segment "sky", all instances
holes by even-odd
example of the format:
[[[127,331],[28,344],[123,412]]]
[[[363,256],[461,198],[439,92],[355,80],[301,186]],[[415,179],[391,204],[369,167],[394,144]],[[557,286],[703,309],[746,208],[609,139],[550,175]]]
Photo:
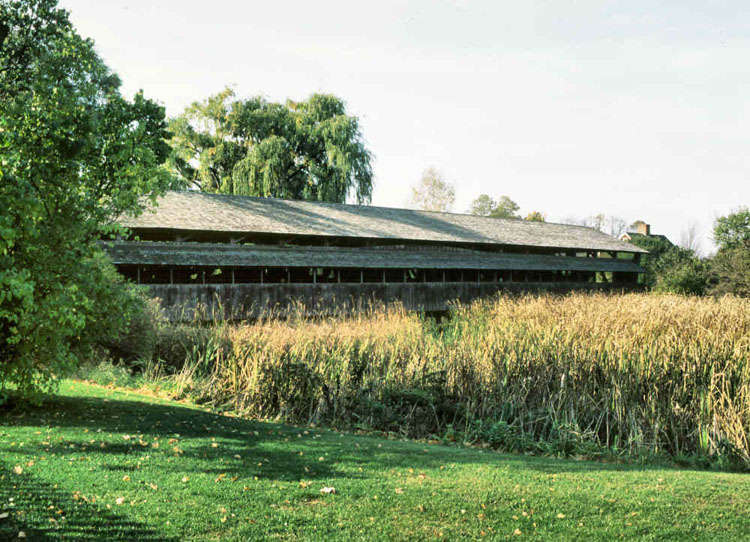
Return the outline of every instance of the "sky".
[[[121,77],[126,97],[140,89],[166,107],[168,116],[176,116],[188,105],[232,85],[239,98],[260,95],[275,101],[302,100],[317,92],[333,93],[346,101],[348,114],[358,116],[366,143],[374,155],[373,205],[404,207],[411,188],[427,167],[438,168],[456,187],[455,212],[465,212],[478,194],[507,195],[520,205],[522,214],[537,210],[558,222],[599,213],[651,223],[653,233],[663,233],[676,243],[690,223],[696,224],[703,254],[712,251],[711,235],[714,219],[750,202],[750,2],[699,0],[551,0],[287,1],[60,0],[80,34],[93,39],[102,58]]]

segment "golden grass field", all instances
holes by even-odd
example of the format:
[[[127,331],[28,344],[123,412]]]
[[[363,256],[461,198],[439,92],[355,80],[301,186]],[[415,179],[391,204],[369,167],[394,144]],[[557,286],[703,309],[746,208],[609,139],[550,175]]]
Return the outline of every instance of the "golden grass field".
[[[183,391],[257,417],[369,427],[416,437],[445,437],[458,440],[483,440],[502,448],[568,454],[595,454],[598,448],[625,454],[665,454],[676,457],[692,454],[729,458],[747,466],[750,462],[750,300],[731,297],[721,299],[641,294],[619,295],[577,294],[566,296],[536,295],[497,298],[455,308],[450,319],[441,324],[397,309],[377,310],[351,317],[269,319],[243,324],[219,323],[196,338],[176,382]]]

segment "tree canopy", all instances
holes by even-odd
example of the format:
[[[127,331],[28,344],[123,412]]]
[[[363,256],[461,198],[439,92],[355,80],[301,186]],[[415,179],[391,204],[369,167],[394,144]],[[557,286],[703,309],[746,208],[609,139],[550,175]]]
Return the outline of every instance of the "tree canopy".
[[[518,204],[506,195],[501,196],[497,201],[486,194],[482,194],[473,201],[469,210],[470,214],[495,218],[511,218],[516,219],[521,218],[518,212],[520,208]]]
[[[138,213],[144,203],[143,196],[158,194],[168,187],[171,176],[159,166],[169,154],[163,108],[139,94],[130,102],[119,94],[120,81],[96,55],[92,42],[81,38],[72,26],[65,11],[57,8],[55,0],[22,0],[0,4],[0,226],[0,403],[11,385],[24,396],[50,387],[105,322],[108,334],[126,323],[127,309],[123,291],[110,286],[118,280],[96,241],[113,227],[112,220],[123,212]]]
[[[720,249],[731,249],[750,244],[750,208],[744,207],[723,217],[719,217],[716,221],[714,228],[714,240]]]
[[[172,169],[185,185],[209,192],[344,203],[350,195],[359,203],[370,202],[372,188],[371,154],[366,148],[357,118],[346,114],[345,103],[334,95],[314,94],[307,101],[275,103],[258,96],[247,99],[235,99],[234,91],[227,89],[202,101],[196,101],[170,122],[172,152],[169,162]]]
[[[717,219],[714,228],[714,239],[718,246],[718,251],[711,261],[712,283],[711,294],[724,294],[729,293],[744,296],[750,296],[750,209],[743,207],[732,213]]]
[[[445,178],[442,173],[434,168],[427,168],[422,174],[421,178],[412,188],[409,200],[408,205],[414,208],[422,210],[440,212],[448,212],[452,210],[455,200],[455,186]]]

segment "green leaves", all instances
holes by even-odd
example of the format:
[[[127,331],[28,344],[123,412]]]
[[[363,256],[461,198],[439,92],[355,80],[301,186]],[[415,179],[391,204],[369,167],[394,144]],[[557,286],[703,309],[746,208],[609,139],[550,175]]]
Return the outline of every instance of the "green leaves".
[[[501,196],[497,201],[485,194],[482,194],[473,201],[469,210],[470,214],[481,216],[487,216],[495,218],[520,218],[519,211],[520,206],[506,195]],[[538,217],[532,213],[528,216],[533,216],[533,218],[526,220],[544,221],[542,216],[542,220],[538,220]]]
[[[750,208],[744,207],[726,216],[717,218],[714,229],[714,238],[720,249],[730,249],[737,248],[743,245],[750,245]]]
[[[349,195],[361,202],[369,201],[372,190],[371,156],[364,144],[357,118],[346,115],[344,102],[333,95],[313,95],[305,102],[270,103],[261,97],[233,101],[234,91],[227,89],[220,93],[188,107],[183,114],[170,122],[172,153],[169,159],[170,168],[181,180],[184,186],[194,186],[206,191],[244,195],[337,202],[344,203]]]
[[[9,386],[27,397],[54,387],[59,375],[71,367],[99,333],[115,333],[126,324],[128,301],[135,295],[124,286],[96,243],[120,213],[140,213],[144,197],[162,193],[173,182],[168,171],[161,166],[169,152],[164,108],[138,94],[131,103],[119,94],[120,81],[97,56],[92,42],[77,35],[64,10],[58,10],[54,0],[23,0],[0,4],[0,19],[6,29],[0,33],[0,166],[3,174],[0,184],[0,354],[0,403]],[[99,326],[94,320],[103,318],[107,326]],[[112,311],[104,319],[101,310]]]

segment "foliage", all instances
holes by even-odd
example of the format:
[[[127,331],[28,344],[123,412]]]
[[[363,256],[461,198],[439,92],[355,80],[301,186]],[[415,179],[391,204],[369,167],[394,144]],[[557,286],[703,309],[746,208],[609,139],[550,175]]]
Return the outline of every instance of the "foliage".
[[[455,187],[452,182],[447,181],[441,172],[433,168],[428,168],[423,172],[419,181],[412,189],[409,201],[409,205],[414,208],[428,211],[443,212],[448,212],[452,210],[455,200]]]
[[[709,281],[709,272],[706,264],[698,258],[692,250],[672,246],[654,265],[656,278],[655,291],[691,295],[704,295],[707,289]]]
[[[714,228],[714,240],[720,249],[731,249],[746,246],[750,244],[750,208],[744,207],[728,215],[717,219]]]
[[[713,295],[732,294],[748,297],[750,296],[750,209],[744,207],[726,216],[717,219],[714,230],[714,238],[719,248],[718,253],[711,259],[711,278],[712,284],[710,291]]]
[[[541,222],[546,222],[546,220],[545,215],[538,211],[533,211],[529,213],[528,213],[526,217],[525,218],[526,221]]]
[[[168,155],[163,108],[137,94],[131,103],[118,93],[120,82],[95,53],[92,41],[82,39],[74,30],[65,11],[57,8],[54,0],[24,0],[0,4],[0,264],[0,403],[11,386],[25,397],[52,388],[57,380],[105,329],[113,335],[128,322],[127,308],[138,302],[136,295],[120,282],[95,241],[112,230],[112,220],[122,212],[138,213],[143,203],[142,196],[157,194],[169,185],[169,175],[158,167]]]
[[[655,288],[660,267],[659,261],[675,247],[664,237],[660,236],[633,236],[631,243],[641,248],[646,249],[649,253],[641,256],[641,264],[645,271],[642,276],[643,283],[649,288]]]
[[[170,164],[185,186],[192,186],[208,192],[344,203],[350,194],[359,202],[369,202],[372,190],[371,154],[365,146],[358,119],[346,114],[344,101],[332,95],[315,94],[305,101],[298,102],[288,101],[284,104],[270,102],[260,96],[238,101],[230,88],[202,101],[195,102],[169,124],[173,134]]]
[[[506,195],[501,196],[497,201],[485,194],[482,194],[473,201],[470,209],[468,213],[479,216],[486,216],[494,218],[520,218],[519,212],[520,206]]]
[[[493,198],[486,194],[480,194],[472,203],[470,208],[468,212],[473,215],[482,216],[489,216],[492,211],[495,207],[496,203]]]
[[[750,412],[746,407],[750,394],[750,301],[731,297],[721,299],[640,294],[617,296],[577,294],[566,297],[542,296],[504,297],[455,308],[450,320],[439,327],[430,320],[395,310],[337,318],[271,320],[239,325],[218,324],[211,332],[213,341],[198,335],[192,347],[189,334],[180,332],[189,363],[174,378],[184,384],[180,393],[201,401],[211,401],[257,417],[284,417],[291,421],[363,426],[415,437],[445,434],[450,426],[457,437],[472,440],[487,437],[472,424],[481,419],[484,428],[502,421],[509,426],[508,449],[549,453],[583,449],[626,454],[699,454],[719,460],[725,450],[737,450],[721,461],[738,458],[750,467]]]
[[[162,542],[220,540],[227,542],[268,540],[371,541],[459,540],[464,541],[523,539],[566,541],[631,539],[674,540],[745,540],[750,509],[750,486],[747,475],[683,470],[652,464],[623,465],[616,457],[597,462],[501,454],[474,447],[440,445],[434,440],[419,442],[249,420],[136,393],[67,381],[47,409],[14,413],[0,429],[0,540],[16,540],[20,530],[28,540],[58,541],[119,540]],[[480,426],[483,433],[500,444],[516,441],[513,426],[498,424]],[[585,445],[586,436],[560,428],[559,447]],[[321,493],[324,487],[335,487],[335,493]]]
[[[750,297],[750,242],[733,248],[722,248],[710,261],[711,281],[710,294],[717,295],[732,294],[745,297]]]

